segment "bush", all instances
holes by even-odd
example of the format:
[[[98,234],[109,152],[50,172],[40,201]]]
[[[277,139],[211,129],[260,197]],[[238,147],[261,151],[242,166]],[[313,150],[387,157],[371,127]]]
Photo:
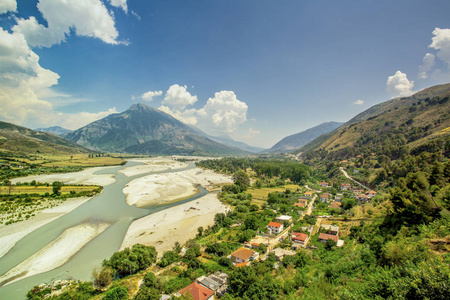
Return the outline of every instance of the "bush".
[[[104,296],[103,300],[127,300],[129,299],[128,295],[128,291],[126,287],[122,286],[117,286],[107,291],[105,297]]]

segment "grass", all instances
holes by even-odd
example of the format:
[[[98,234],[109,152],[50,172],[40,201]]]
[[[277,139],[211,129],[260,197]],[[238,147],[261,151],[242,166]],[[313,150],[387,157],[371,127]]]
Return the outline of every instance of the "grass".
[[[284,192],[287,189],[291,189],[289,190],[296,191],[298,187],[299,189],[302,188],[298,185],[292,184],[276,187],[271,187],[256,189],[250,189],[246,191],[252,195],[252,199],[257,200],[261,200],[265,201],[267,198],[269,193],[276,192],[276,191],[280,192]]]
[[[32,194],[45,195],[46,193],[51,194],[53,193],[53,188],[50,184],[50,186],[12,186],[9,193],[9,187],[5,186],[0,186],[0,195],[11,194],[11,195],[24,194]],[[97,186],[76,186],[69,185],[61,187],[61,194],[67,194],[71,192],[71,191],[75,191],[76,193],[81,192],[91,192],[97,189]]]

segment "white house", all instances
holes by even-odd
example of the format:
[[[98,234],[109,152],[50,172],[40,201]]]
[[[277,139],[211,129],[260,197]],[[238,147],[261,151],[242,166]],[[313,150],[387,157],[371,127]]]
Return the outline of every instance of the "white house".
[[[282,223],[274,222],[270,222],[267,227],[270,234],[278,234],[282,232],[284,227]]]

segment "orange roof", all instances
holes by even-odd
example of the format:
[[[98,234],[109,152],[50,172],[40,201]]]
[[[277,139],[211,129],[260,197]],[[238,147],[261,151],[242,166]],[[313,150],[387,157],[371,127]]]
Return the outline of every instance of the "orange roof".
[[[330,196],[327,194],[323,194],[319,196],[322,198],[327,198]]]
[[[319,237],[318,238],[318,239],[323,240],[328,240],[330,239],[336,242],[337,244],[338,240],[338,237],[335,235],[328,234],[324,233],[320,233]]]
[[[340,209],[340,208],[342,205],[342,203],[334,201],[334,202],[331,203],[329,207],[332,208]]]
[[[294,206],[301,207],[302,207],[302,208],[306,206],[304,203],[302,203],[298,202],[300,203],[295,203]]]
[[[231,254],[231,256],[233,256],[237,258],[239,258],[245,261],[249,259],[254,253],[255,252],[251,250],[243,247],[240,248]]]
[[[195,282],[188,286],[183,289],[179,291],[179,293],[185,295],[183,294],[189,293],[191,294],[193,299],[196,300],[205,300],[209,298],[213,295],[214,295],[214,291],[211,290]]]
[[[295,240],[302,241],[304,242],[308,237],[308,235],[304,233],[300,233],[294,232],[291,234],[293,235],[293,239]]]
[[[369,193],[373,194],[377,194],[376,191],[371,190],[369,191],[365,194],[369,194]]]
[[[282,225],[283,224],[275,222],[271,222],[267,225],[270,227],[273,227],[280,228]]]

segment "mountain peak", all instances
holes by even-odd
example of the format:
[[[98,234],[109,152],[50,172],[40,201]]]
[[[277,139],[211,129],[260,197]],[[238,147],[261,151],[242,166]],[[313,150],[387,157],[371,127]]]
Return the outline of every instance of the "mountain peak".
[[[155,110],[155,109],[145,104],[141,103],[138,103],[131,105],[129,109],[127,110],[134,111],[151,111]]]

